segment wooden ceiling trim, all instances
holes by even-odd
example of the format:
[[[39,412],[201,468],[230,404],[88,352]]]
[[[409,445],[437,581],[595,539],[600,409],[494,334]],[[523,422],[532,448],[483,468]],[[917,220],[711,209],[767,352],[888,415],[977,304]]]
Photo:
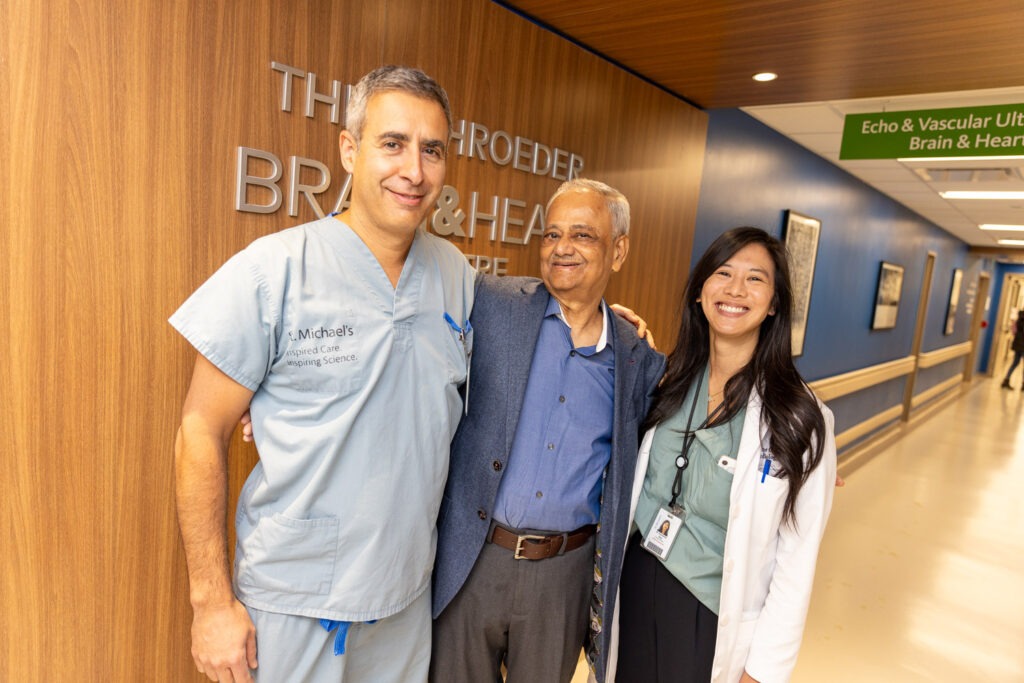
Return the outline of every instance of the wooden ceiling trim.
[[[1024,5],[1017,0],[955,0],[937,6],[932,0],[908,0],[880,8],[876,3],[835,0],[813,3],[773,0],[737,0],[714,3],[679,3],[675,0],[640,0],[628,3],[609,0],[591,0],[584,8],[558,0],[517,0],[505,4],[564,34],[626,68],[703,107],[712,108],[886,96],[1019,86],[1024,78],[1024,51],[1019,49],[1020,36],[1024,34]],[[751,81],[752,74],[767,67],[778,71],[783,78],[767,86]]]

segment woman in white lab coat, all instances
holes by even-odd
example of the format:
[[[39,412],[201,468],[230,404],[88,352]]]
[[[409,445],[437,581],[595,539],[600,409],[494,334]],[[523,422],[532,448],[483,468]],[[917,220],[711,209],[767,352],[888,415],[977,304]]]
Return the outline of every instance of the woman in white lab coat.
[[[785,246],[757,228],[736,228],[719,237],[696,264],[687,283],[678,340],[653,405],[639,457],[632,502],[634,525],[619,586],[607,681],[763,683],[788,680],[796,660],[810,598],[817,553],[831,505],[835,478],[836,459],[832,413],[816,400],[796,370],[791,357],[791,292]]]

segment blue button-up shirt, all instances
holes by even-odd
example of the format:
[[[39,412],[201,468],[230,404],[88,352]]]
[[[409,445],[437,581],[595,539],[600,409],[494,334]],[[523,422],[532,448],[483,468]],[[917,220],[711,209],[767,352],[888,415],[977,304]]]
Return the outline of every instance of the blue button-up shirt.
[[[493,517],[497,522],[512,528],[564,532],[598,521],[603,474],[611,455],[614,385],[614,351],[607,343],[609,312],[602,300],[603,331],[597,345],[575,348],[558,301],[552,297],[545,313],[534,353],[523,404],[506,471],[499,488]]]

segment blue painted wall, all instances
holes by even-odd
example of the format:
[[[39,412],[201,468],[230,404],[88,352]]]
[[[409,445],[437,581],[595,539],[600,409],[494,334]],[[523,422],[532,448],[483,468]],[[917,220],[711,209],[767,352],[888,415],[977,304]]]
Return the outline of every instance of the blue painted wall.
[[[927,252],[934,251],[937,255],[922,347],[923,352],[967,341],[969,332],[968,290],[980,270],[975,259],[968,259],[969,246],[857,179],[739,110],[709,110],[709,130],[692,259],[694,263],[716,236],[733,227],[753,224],[781,238],[787,208],[821,220],[822,224],[804,350],[796,365],[808,382],[899,358],[910,355]],[[837,417],[837,433],[901,401],[905,381],[900,379],[839,399],[831,406]],[[888,330],[870,330],[881,260],[903,266],[905,270],[896,327]],[[952,335],[944,335],[953,271],[956,267],[965,270]],[[959,372],[963,365],[950,362],[921,375],[914,389],[917,393]]]

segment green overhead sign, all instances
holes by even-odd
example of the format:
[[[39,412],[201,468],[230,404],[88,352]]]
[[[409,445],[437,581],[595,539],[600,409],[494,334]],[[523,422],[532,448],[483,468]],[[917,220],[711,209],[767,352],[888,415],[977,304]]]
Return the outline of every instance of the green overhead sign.
[[[1024,104],[988,106],[846,115],[840,155],[840,160],[942,157],[1005,156],[1024,155]]]

